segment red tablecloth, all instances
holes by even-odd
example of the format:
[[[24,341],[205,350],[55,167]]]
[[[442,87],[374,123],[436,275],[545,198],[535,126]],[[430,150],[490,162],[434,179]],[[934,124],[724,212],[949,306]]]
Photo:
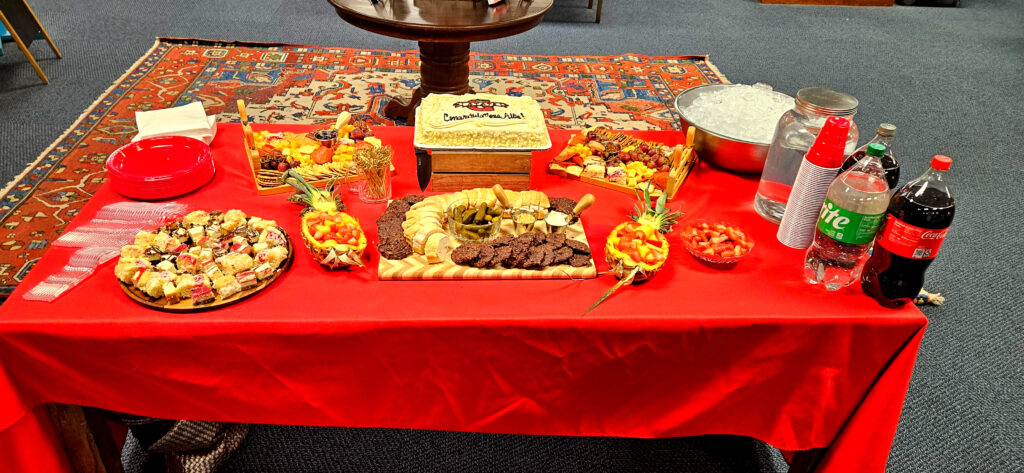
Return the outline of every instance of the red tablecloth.
[[[785,248],[773,238],[777,227],[756,216],[750,205],[757,181],[704,167],[689,177],[675,206],[684,206],[688,217],[724,218],[737,223],[757,240],[752,254],[732,270],[707,268],[686,253],[674,232],[669,263],[652,281],[620,291],[587,317],[581,313],[616,281],[610,275],[588,280],[377,282],[374,269],[330,273],[315,265],[300,244],[292,269],[268,290],[247,301],[218,311],[177,316],[141,308],[123,295],[112,277],[113,263],[52,304],[23,301],[21,293],[64,264],[72,251],[53,247],[0,310],[0,429],[8,429],[34,407],[46,402],[78,404],[162,418],[338,426],[408,428],[503,433],[651,437],[727,434],[750,436],[791,451],[831,446],[822,471],[883,471],[926,320],[915,307],[887,311],[852,287],[832,294],[801,281],[801,252]],[[213,145],[218,174],[210,186],[178,200],[206,209],[238,209],[278,221],[292,235],[298,235],[297,207],[281,195],[256,197],[241,145],[240,127],[223,124]],[[551,195],[577,198],[590,191],[598,202],[582,217],[601,271],[606,270],[601,249],[608,231],[627,216],[634,200],[630,196],[545,174],[545,163],[568,139],[570,132],[551,131],[555,149],[534,156],[533,185]],[[416,192],[411,128],[379,128],[377,134],[396,151],[396,196]],[[346,202],[375,242],[374,221],[385,206],[363,204],[350,195]],[[92,199],[76,221],[85,221],[101,206],[121,199],[105,186]],[[29,418],[13,429],[44,443],[46,432]],[[678,132],[637,132],[639,136],[675,144],[684,138]],[[11,471],[32,471],[31,465],[4,466]],[[371,268],[379,256],[371,249]],[[0,431],[0,442],[13,434]]]

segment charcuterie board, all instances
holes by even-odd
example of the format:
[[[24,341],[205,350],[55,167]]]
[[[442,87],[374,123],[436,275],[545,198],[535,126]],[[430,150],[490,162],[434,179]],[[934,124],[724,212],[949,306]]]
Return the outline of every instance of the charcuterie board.
[[[566,264],[551,266],[539,270],[499,267],[483,269],[455,264],[449,258],[439,263],[429,264],[423,254],[414,254],[402,260],[391,260],[381,257],[378,268],[378,276],[380,280],[413,280],[496,279],[572,279],[595,278],[598,274],[591,254],[588,264],[582,267],[576,267]],[[587,244],[587,238],[581,222],[578,221],[565,229],[567,238]],[[512,235],[513,225],[510,219],[502,222],[501,235]]]
[[[587,195],[579,202],[565,197],[549,198],[540,191],[507,191],[496,185],[491,188],[478,188],[427,197],[412,196],[392,201],[383,215],[377,219],[379,260],[378,275],[380,280],[469,279],[571,279],[597,277],[596,268],[579,214],[594,202],[593,195]]]

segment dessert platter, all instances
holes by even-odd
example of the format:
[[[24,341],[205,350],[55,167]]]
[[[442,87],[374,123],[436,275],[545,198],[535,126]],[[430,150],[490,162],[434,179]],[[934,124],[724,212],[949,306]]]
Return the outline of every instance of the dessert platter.
[[[651,184],[651,194],[658,197],[664,192],[669,200],[674,197],[696,163],[697,157],[692,147],[694,130],[691,126],[687,134],[687,144],[670,147],[660,143],[641,140],[631,136],[603,128],[584,130],[570,138],[565,148],[551,160],[547,168],[550,173],[630,194],[646,189]]]
[[[349,182],[363,179],[353,162],[353,156],[356,149],[368,146],[382,146],[381,141],[373,135],[372,130],[366,122],[353,122],[350,112],[342,112],[333,125],[306,133],[254,131],[247,118],[244,101],[239,100],[238,105],[243,127],[245,148],[252,172],[257,191],[260,195],[283,193],[292,190],[291,186],[284,184],[283,180],[285,171],[297,173],[315,186],[322,187],[330,181]]]
[[[551,198],[539,191],[507,191],[497,185],[492,188],[478,188],[426,197],[410,196],[392,201],[385,212],[377,221],[379,240],[378,246],[381,256],[377,274],[381,280],[452,279],[521,279],[594,278],[597,272],[579,215],[593,203],[593,195],[587,195],[578,202],[568,198]]]
[[[191,312],[211,309],[238,302],[266,288],[288,269],[293,258],[292,245],[285,232],[273,221],[247,215],[239,210],[233,209],[226,212],[197,210],[167,223],[156,230],[139,232],[132,243],[123,246],[114,273],[123,291],[135,302],[155,309],[174,312]]]

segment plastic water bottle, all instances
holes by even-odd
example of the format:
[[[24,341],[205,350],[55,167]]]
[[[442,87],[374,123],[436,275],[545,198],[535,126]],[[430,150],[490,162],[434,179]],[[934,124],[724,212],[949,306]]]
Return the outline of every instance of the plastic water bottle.
[[[881,160],[886,150],[882,144],[871,143],[866,150],[866,156],[836,178],[830,186],[819,216],[812,244],[805,256],[804,274],[807,281],[812,284],[822,283],[829,290],[836,290],[849,285],[858,279],[860,270],[868,256],[867,252],[884,218],[889,202],[889,189],[885,170]]]

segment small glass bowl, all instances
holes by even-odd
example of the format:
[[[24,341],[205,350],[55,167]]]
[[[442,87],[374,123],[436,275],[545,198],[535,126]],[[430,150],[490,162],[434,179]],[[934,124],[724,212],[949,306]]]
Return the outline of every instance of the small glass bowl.
[[[452,202],[446,211],[447,226],[450,234],[455,238],[461,242],[467,242],[482,243],[495,239],[500,233],[500,229],[502,220],[503,210],[499,204],[492,207],[498,210],[499,216],[493,217],[492,221],[482,224],[465,224],[454,218],[454,212],[460,205],[465,208],[474,207],[469,204],[468,200],[463,199]],[[466,236],[468,234],[476,234],[478,238]]]
[[[691,255],[699,260],[716,265],[732,265],[737,263],[751,253],[755,243],[752,237],[740,227],[725,221],[715,221],[704,219],[699,219],[688,222],[681,232],[681,239],[684,246]],[[690,228],[700,228],[704,223],[710,226],[719,224],[730,227],[743,233],[746,241],[750,243],[750,247],[744,254],[737,256],[727,257],[716,255],[709,255],[702,253],[701,249],[694,245],[688,236]]]

